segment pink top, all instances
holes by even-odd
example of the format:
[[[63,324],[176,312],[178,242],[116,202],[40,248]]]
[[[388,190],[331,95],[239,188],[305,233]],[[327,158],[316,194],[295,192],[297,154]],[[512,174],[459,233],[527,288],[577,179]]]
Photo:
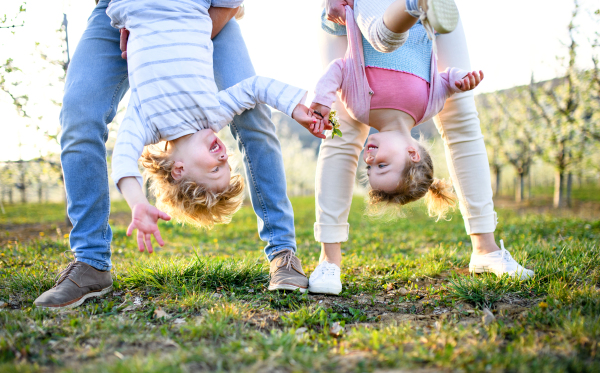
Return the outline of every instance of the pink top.
[[[429,93],[429,84],[423,79],[413,74],[394,70],[367,66],[365,70],[368,82],[374,93],[371,98],[370,110],[377,109],[394,109],[402,111],[409,114],[417,124],[425,114],[428,103]]]
[[[332,61],[316,86],[314,102],[330,107],[336,100],[336,94],[339,90],[340,100],[345,106],[349,114],[356,120],[362,123],[369,124],[369,112],[371,108],[371,96],[375,95],[368,83],[365,71],[361,34],[355,22],[352,9],[346,5],[346,26],[348,38],[348,47],[344,58]],[[431,75],[427,107],[423,116],[416,124],[422,123],[432,118],[442,110],[446,99],[460,90],[454,85],[454,81],[462,79],[467,73],[456,68],[449,68],[440,74],[437,70],[437,61],[432,51],[431,62]]]

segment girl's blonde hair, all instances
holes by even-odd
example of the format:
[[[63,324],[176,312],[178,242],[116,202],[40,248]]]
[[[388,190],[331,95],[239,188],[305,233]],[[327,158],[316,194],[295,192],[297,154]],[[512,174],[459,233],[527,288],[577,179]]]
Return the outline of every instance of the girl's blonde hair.
[[[391,209],[396,209],[401,206],[425,197],[429,215],[437,218],[436,222],[441,219],[445,219],[448,212],[455,207],[456,196],[452,190],[452,183],[443,179],[435,179],[433,176],[433,162],[427,150],[422,145],[418,145],[421,158],[420,162],[414,162],[409,159],[402,173],[400,182],[395,190],[390,192],[372,189],[369,193],[369,201],[370,209],[375,215],[379,215],[383,214]]]
[[[189,223],[201,227],[211,228],[214,224],[229,223],[233,214],[241,207],[243,200],[244,181],[241,175],[232,175],[228,188],[222,192],[216,193],[193,181],[183,179],[175,180],[171,173],[175,162],[169,159],[169,155],[155,146],[146,146],[141,156],[142,164],[145,169],[145,173],[151,181],[150,189],[156,197],[156,206],[181,223]]]

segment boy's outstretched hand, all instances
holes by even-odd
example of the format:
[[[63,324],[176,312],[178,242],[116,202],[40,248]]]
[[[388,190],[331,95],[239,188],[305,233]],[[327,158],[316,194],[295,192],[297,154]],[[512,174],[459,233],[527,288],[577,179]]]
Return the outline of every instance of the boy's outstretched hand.
[[[134,229],[137,229],[137,238],[138,248],[140,252],[144,252],[145,248],[149,254],[153,252],[151,237],[153,235],[156,241],[161,246],[165,245],[160,234],[157,223],[158,219],[162,219],[166,221],[170,220],[171,217],[148,203],[137,203],[132,209],[132,221],[127,230],[127,236],[131,236]]]
[[[312,109],[307,107],[302,104],[298,104],[295,108],[292,114],[292,118],[308,130],[316,137],[323,139],[326,137],[323,133],[324,130],[330,130],[333,128],[328,120],[323,120],[320,116],[316,115]]]
[[[456,87],[463,91],[468,91],[476,88],[481,81],[485,77],[482,71],[477,72],[473,71],[474,72],[470,72],[464,77],[462,79],[455,82]]]

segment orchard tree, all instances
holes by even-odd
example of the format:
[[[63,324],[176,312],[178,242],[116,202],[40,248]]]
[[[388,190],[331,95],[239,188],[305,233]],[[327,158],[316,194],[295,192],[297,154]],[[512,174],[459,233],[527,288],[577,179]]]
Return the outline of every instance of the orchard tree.
[[[522,86],[508,90],[482,95],[480,108],[483,127],[486,134],[486,142],[490,153],[490,164],[493,169],[498,169],[507,163],[513,166],[517,175],[517,181],[515,191],[515,202],[522,202],[524,198],[525,177],[529,175],[532,164],[539,153],[539,149],[535,138],[531,110],[529,109],[527,92]],[[498,180],[496,188],[499,188]]]
[[[566,193],[568,181],[575,166],[582,159],[585,142],[584,130],[586,113],[584,102],[590,86],[590,81],[586,79],[586,72],[577,68],[576,61],[578,44],[575,40],[576,27],[575,22],[580,5],[576,2],[568,28],[570,42],[568,46],[568,59],[565,77],[545,82],[535,83],[533,74],[529,88],[533,111],[538,121],[536,136],[544,146],[542,154],[544,160],[553,165],[555,169],[555,180],[553,204],[555,208],[564,207],[570,199],[570,191]]]
[[[506,164],[504,157],[504,153],[502,149],[503,140],[508,134],[505,127],[506,123],[503,121],[500,108],[492,97],[495,93],[476,95],[477,104],[482,131],[484,135],[486,147],[488,155],[488,161],[494,177],[494,196],[499,196],[501,189],[501,174],[502,169]]]
[[[515,191],[515,201],[520,202],[524,201],[525,177],[530,175],[531,166],[540,152],[534,132],[534,124],[531,111],[527,102],[526,90],[522,88],[516,88],[509,92],[495,96],[495,100],[501,111],[503,120],[507,123],[504,127],[508,135],[502,139],[502,149],[505,158],[515,169],[517,176],[517,181]]]

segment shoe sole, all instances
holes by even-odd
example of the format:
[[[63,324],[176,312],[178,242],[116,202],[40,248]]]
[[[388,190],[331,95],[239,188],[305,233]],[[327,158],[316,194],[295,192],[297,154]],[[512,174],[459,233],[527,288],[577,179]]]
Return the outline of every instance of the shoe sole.
[[[469,265],[469,272],[472,273],[485,273],[489,272],[494,273],[493,271],[488,268],[490,267],[484,266],[479,266]]]
[[[308,292],[312,293],[321,294],[338,295],[342,291],[342,287],[337,288],[329,287],[309,286]]]
[[[305,293],[308,289],[297,286],[288,284],[278,284],[276,285],[269,285],[268,290],[271,291],[280,290],[284,290],[293,291],[298,289],[301,293]]]
[[[100,297],[105,295],[113,289],[112,285],[108,287],[97,292],[91,292],[86,294],[76,301],[70,304],[63,306],[38,306],[36,307],[42,309],[55,310],[55,311],[73,308],[77,307],[84,303],[84,301],[90,298],[96,297]]]
[[[427,4],[428,8],[427,13],[427,17],[431,25],[435,31],[441,34],[445,34],[451,32],[457,27],[459,16],[458,10],[454,1],[455,0],[427,0]]]
[[[469,265],[469,272],[478,274],[481,273],[493,273],[497,276],[501,278],[502,274],[499,275],[488,267],[487,266],[483,266]],[[516,272],[514,276],[508,275],[511,277],[519,277],[520,280],[526,280],[531,278],[534,276],[535,272],[525,269],[526,270],[521,273],[517,273]]]

